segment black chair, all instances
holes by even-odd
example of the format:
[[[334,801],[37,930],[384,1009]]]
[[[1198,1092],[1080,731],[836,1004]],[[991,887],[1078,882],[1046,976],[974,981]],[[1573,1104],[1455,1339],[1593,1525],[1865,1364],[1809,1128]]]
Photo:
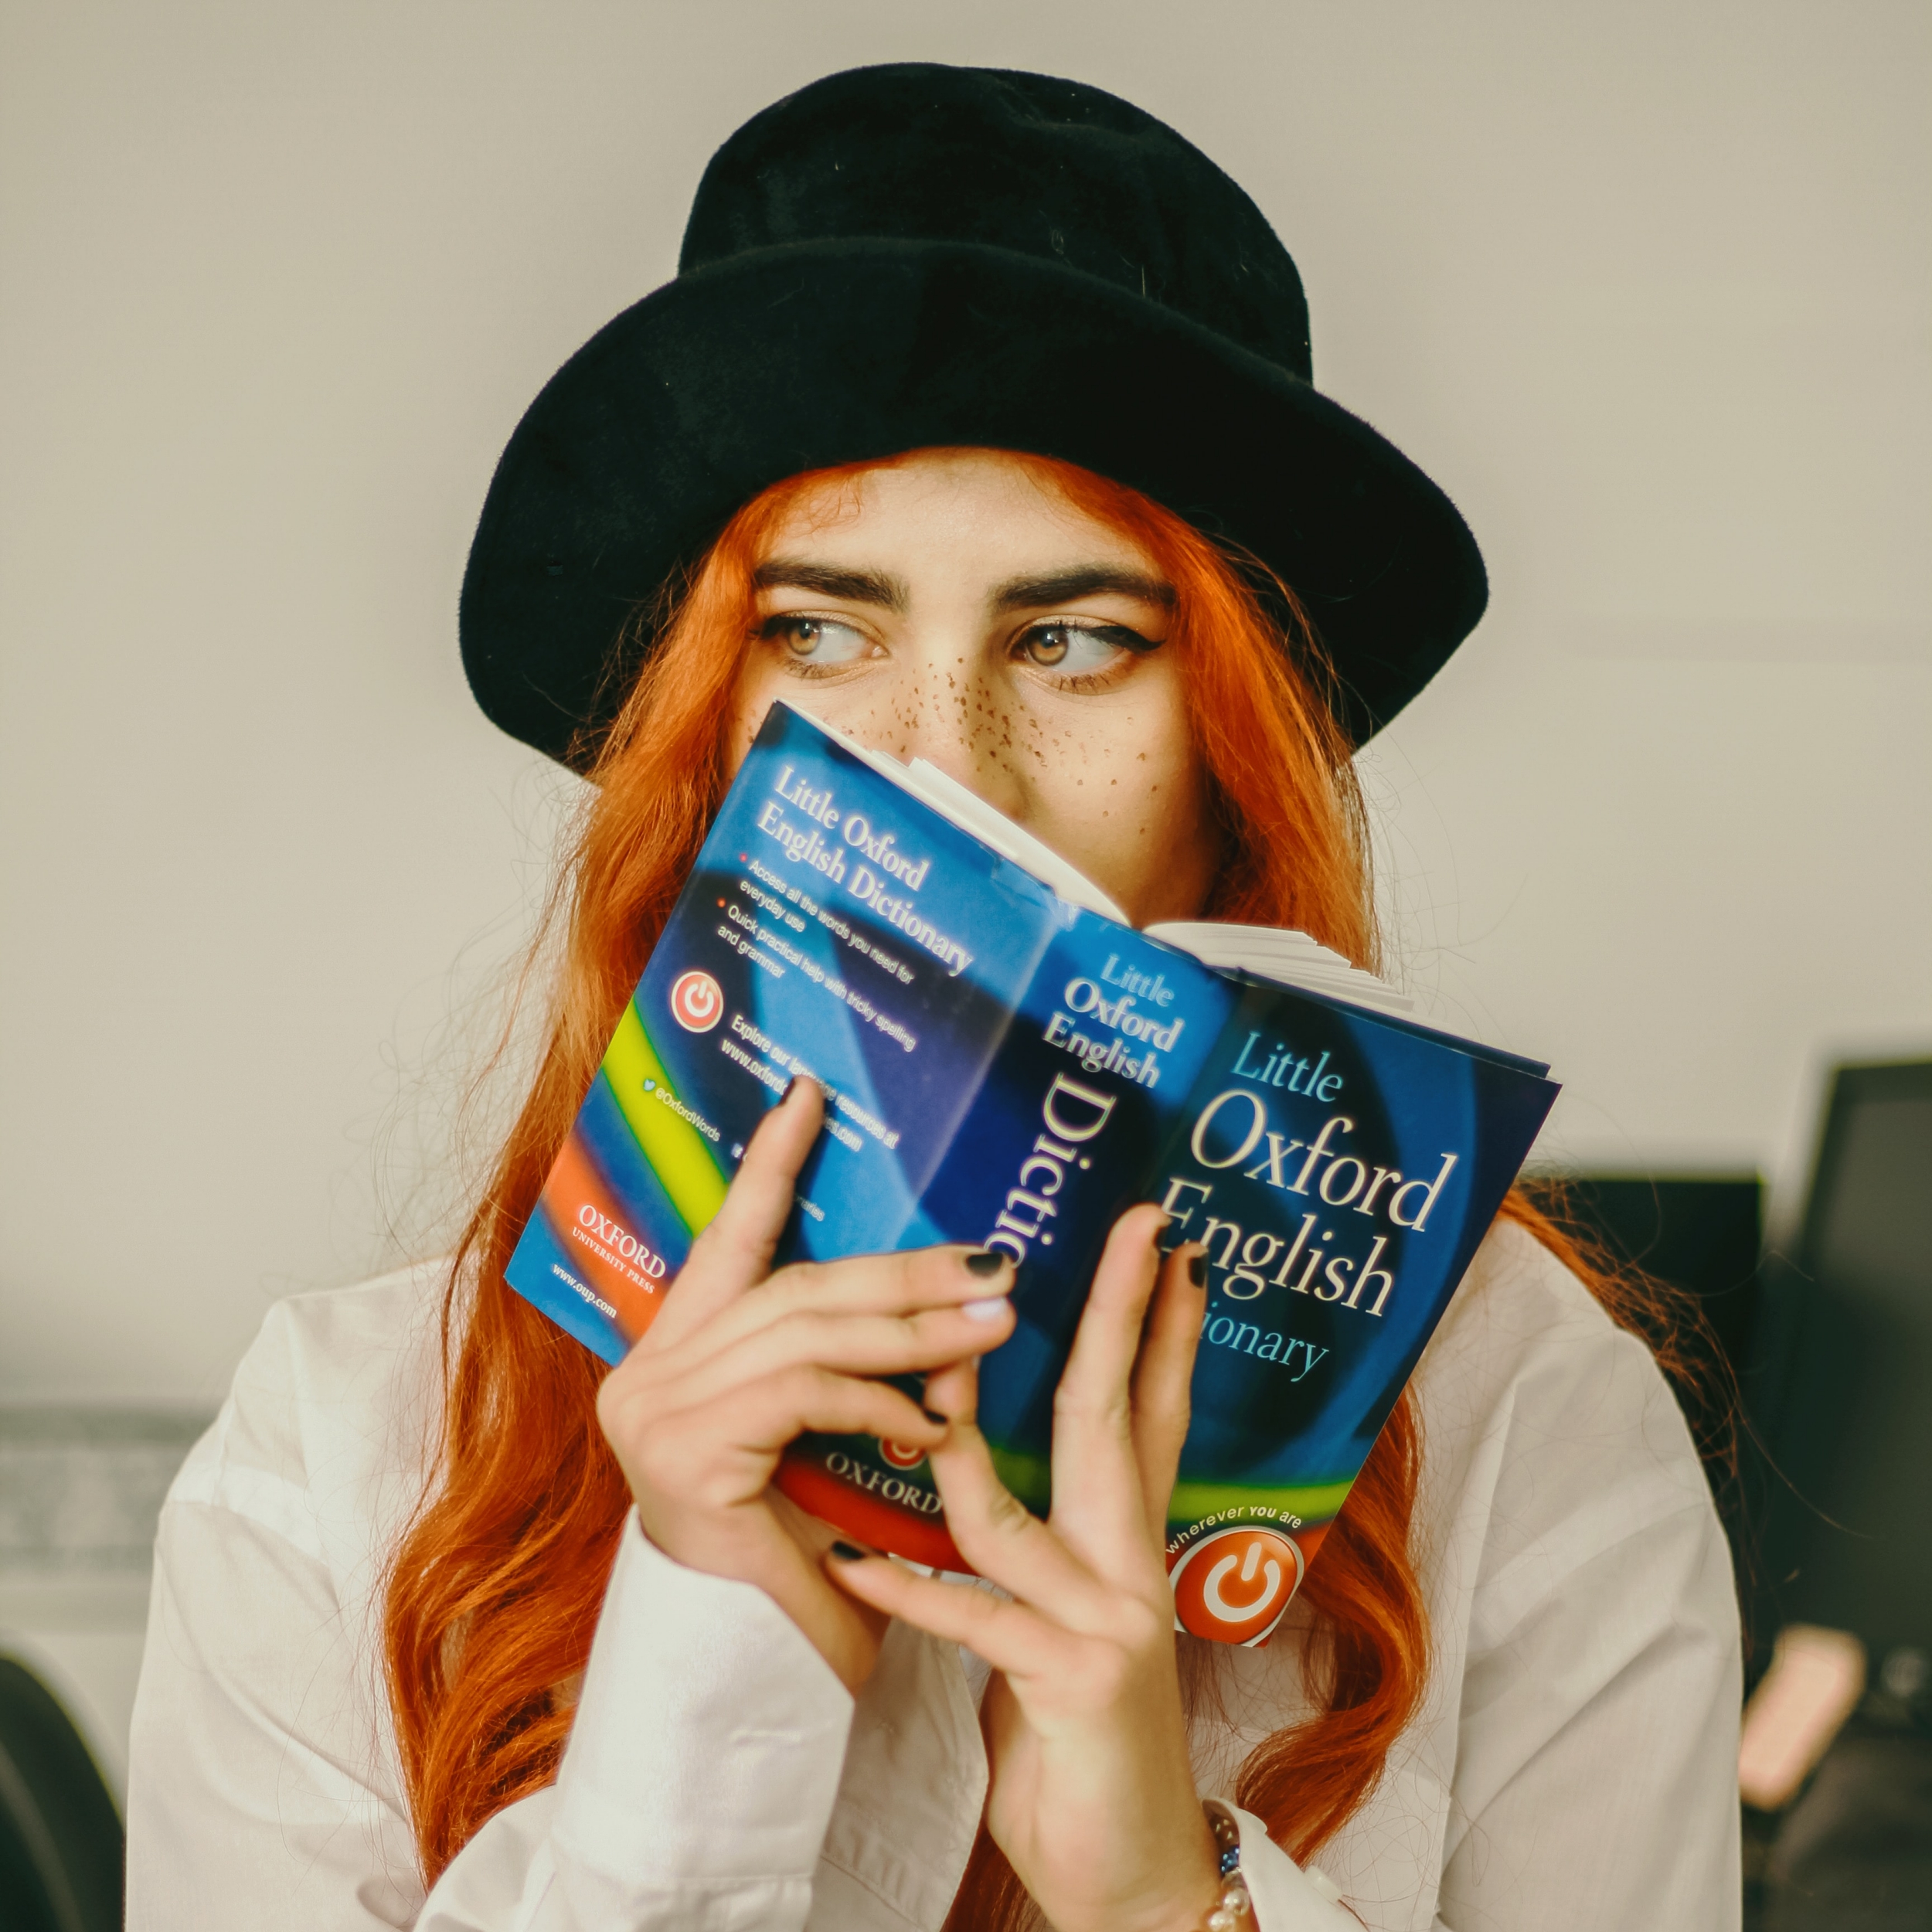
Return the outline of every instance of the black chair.
[[[36,1676],[17,1660],[0,1655],[0,1923],[10,1932],[117,1932],[123,1919],[124,1838],[114,1804],[85,1744],[64,1709]]]
[[[1781,1815],[1744,1814],[1747,1932],[1932,1932],[1932,1509],[1924,1501],[1923,1472],[1932,1466],[1932,1064],[1841,1069],[1828,1103],[1808,1210],[1794,1254],[1760,1258],[1760,1187],[1752,1179],[1592,1175],[1572,1182],[1558,1205],[1621,1258],[1696,1298],[1743,1397],[1745,1422],[1735,1469],[1714,1458],[1706,1466],[1733,1546],[1753,1679],[1769,1662],[1771,1637],[1787,1622],[1815,1622],[1855,1632],[1872,1655],[1876,1683],[1795,1801]],[[1694,1385],[1678,1390],[1694,1427],[1709,1419],[1707,1396]]]
[[[1900,1648],[1932,1653],[1932,1061],[1839,1068],[1828,1100],[1808,1207],[1795,1255],[1767,1270],[1760,1426],[1786,1483],[1774,1495],[1765,1532],[1764,1589],[1777,1621],[1815,1623],[1857,1634],[1876,1665]]]
[[[1756,1611],[1760,1628],[1810,1622],[1855,1633],[1872,1661],[1877,1683],[1791,1807],[1775,1818],[1747,1815],[1747,1851],[1755,1839],[1763,1855],[1747,1921],[1771,1932],[1927,1932],[1932,1928],[1932,1509],[1926,1479],[1932,1465],[1932,1061],[1839,1068],[1828,1101],[1802,1231],[1793,1255],[1767,1264],[1762,1314],[1764,1338],[1754,1374],[1756,1412],[1778,1477],[1769,1491]]]
[[[1705,1457],[1707,1472],[1733,1549],[1741,1600],[1747,1603],[1759,1566],[1766,1479],[1763,1457],[1750,1430],[1734,1427],[1733,1392],[1751,1389],[1760,1322],[1763,1185],[1757,1175],[1636,1175],[1597,1173],[1573,1178],[1553,1202],[1565,1218],[1594,1236],[1612,1259],[1636,1267],[1694,1301],[1707,1325],[1702,1332],[1679,1336],[1692,1374],[1675,1389]]]
[[[1570,1189],[1571,1211],[1594,1229],[1617,1255],[1697,1298],[1722,1353],[1740,1376],[1749,1363],[1754,1330],[1762,1240],[1763,1186],[1757,1175],[1594,1175],[1580,1176]]]

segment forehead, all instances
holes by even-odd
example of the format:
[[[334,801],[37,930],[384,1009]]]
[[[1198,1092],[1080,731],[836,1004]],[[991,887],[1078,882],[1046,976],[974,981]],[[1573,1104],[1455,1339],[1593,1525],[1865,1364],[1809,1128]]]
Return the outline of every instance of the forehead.
[[[888,467],[824,480],[802,494],[773,528],[760,549],[761,559],[783,556],[869,563],[913,574],[923,565],[955,569],[983,568],[989,576],[1105,562],[1151,572],[1153,561],[1138,543],[1114,526],[1075,507],[1026,463],[998,451],[923,452]]]

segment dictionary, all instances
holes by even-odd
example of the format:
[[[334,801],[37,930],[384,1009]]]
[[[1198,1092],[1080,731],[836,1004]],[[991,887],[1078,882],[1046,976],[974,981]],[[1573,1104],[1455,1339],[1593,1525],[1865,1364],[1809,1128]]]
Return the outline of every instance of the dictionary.
[[[1166,1243],[1202,1243],[1209,1272],[1188,1435],[1168,1517],[1167,1555],[1179,1627],[1209,1638],[1257,1645],[1279,1622],[1528,1151],[1557,1092],[1544,1064],[1433,1029],[1386,984],[1299,933],[1202,921],[1134,929],[1119,907],[1057,855],[936,768],[864,750],[783,703],[774,705],[719,811],[509,1265],[510,1284],[586,1346],[614,1363],[643,1333],[725,1192],[757,1122],[797,1076],[818,1081],[827,1097],[825,1131],[802,1172],[779,1260],[823,1260],[957,1241],[1003,1251],[1016,1263],[1014,1333],[980,1363],[979,1420],[1004,1481],[1033,1511],[1049,1511],[1052,1401],[1106,1233],[1127,1207],[1151,1200],[1167,1212]],[[806,1435],[788,1450],[776,1481],[797,1504],[872,1547],[948,1572],[965,1570],[923,1452],[889,1440]]]

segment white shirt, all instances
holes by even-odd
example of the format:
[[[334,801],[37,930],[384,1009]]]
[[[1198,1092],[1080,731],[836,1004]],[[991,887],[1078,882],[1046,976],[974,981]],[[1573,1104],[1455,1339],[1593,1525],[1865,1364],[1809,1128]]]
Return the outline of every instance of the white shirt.
[[[128,1925],[135,1932],[417,1927],[426,1932],[933,1932],[945,1917],[976,1832],[988,1776],[975,1710],[984,1667],[906,1626],[893,1625],[876,1673],[855,1702],[784,1615],[756,1588],[686,1570],[653,1549],[631,1519],[609,1585],[559,1781],[493,1817],[423,1896],[379,1665],[379,1566],[418,1491],[434,1405],[436,1270],[288,1300],[271,1310],[217,1420],[184,1465],[161,1518],[151,1621],[131,1744]],[[1336,1894],[1369,1927],[1423,1932],[1720,1932],[1740,1920],[1736,1764],[1740,1671],[1736,1611],[1726,1545],[1684,1423],[1652,1360],[1536,1242],[1505,1226],[1487,1240],[1417,1372],[1426,1461],[1411,1541],[1430,1609],[1433,1663],[1425,1701],[1367,1804],[1304,1871],[1243,1818],[1243,1853],[1260,1932],[1357,1932]],[[1298,1668],[1304,1627],[1295,1609],[1267,1648],[1219,1650],[1226,1717],[1196,1726],[1200,1788],[1221,1792],[1260,1736],[1307,1713]]]

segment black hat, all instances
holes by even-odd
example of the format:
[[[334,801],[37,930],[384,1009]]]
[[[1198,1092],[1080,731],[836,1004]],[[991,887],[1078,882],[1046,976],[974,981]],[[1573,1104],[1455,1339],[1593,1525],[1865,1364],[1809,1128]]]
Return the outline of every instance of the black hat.
[[[1314,621],[1338,679],[1335,707],[1352,743],[1365,740],[1422,688],[1481,617],[1488,587],[1476,543],[1448,498],[1383,437],[1312,389],[1306,303],[1294,263],[1253,202],[1201,152],[1139,108],[1089,85],[1023,73],[909,63],[857,69],[819,80],[757,115],[719,149],[698,188],[675,280],[617,317],[558,371],[519,424],[495,474],[468,564],[460,613],[464,667],[484,711],[509,733],[583,768],[621,702],[634,666],[611,662],[628,618],[763,488],[801,471],[937,446],[982,446],[1058,457],[1138,490],[1205,531],[1254,553],[1296,592]]]

